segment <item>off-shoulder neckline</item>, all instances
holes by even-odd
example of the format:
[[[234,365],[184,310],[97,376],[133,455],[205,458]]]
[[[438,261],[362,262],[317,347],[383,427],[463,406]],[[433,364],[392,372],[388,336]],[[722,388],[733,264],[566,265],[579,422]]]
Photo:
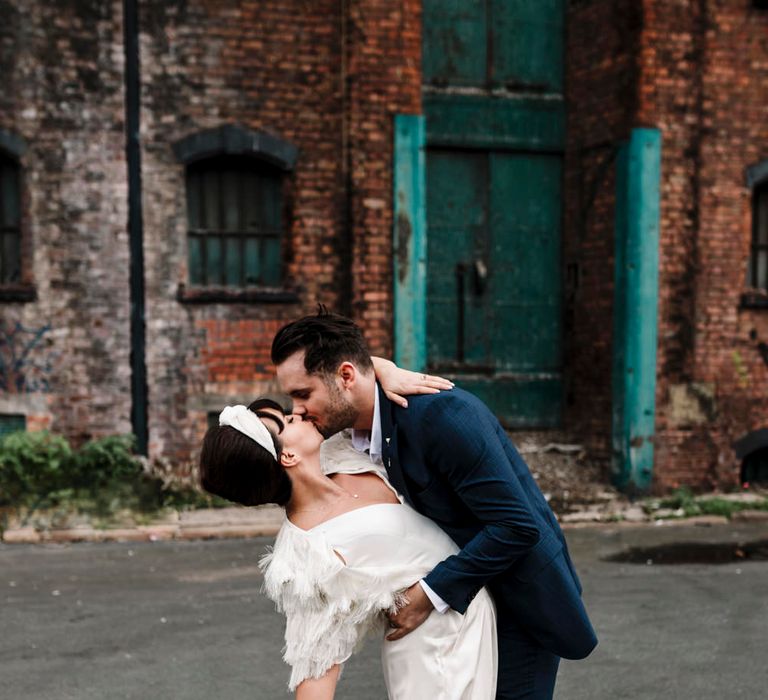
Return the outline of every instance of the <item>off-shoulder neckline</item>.
[[[385,503],[377,503],[362,505],[328,519],[311,528],[307,529],[301,528],[290,520],[286,514],[285,522],[292,528],[306,534],[312,533],[334,521],[354,513],[368,509],[384,506],[395,507],[403,507],[402,503]]]

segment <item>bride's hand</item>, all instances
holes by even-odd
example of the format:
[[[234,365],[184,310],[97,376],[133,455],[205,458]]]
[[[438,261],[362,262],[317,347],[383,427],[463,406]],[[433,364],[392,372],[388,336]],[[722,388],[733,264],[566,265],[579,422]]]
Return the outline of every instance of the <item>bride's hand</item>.
[[[408,405],[405,396],[416,394],[433,394],[443,390],[450,390],[455,385],[451,381],[438,376],[415,372],[397,367],[393,362],[380,357],[372,357],[376,377],[389,400],[404,408]]]

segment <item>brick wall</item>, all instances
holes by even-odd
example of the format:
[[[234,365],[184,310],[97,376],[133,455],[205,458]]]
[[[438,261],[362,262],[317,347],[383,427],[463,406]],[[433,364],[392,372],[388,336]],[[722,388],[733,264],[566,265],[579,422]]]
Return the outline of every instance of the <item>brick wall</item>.
[[[327,0],[315,3],[295,2],[154,2],[141,5],[142,143],[147,296],[147,351],[151,453],[182,461],[199,442],[209,411],[218,410],[227,402],[246,401],[273,387],[268,357],[272,335],[282,323],[311,309],[317,300],[338,307],[341,289],[348,285],[342,268],[334,264],[333,251],[343,227],[343,185],[340,155],[342,116],[338,3]],[[289,198],[284,245],[286,256],[286,285],[299,290],[299,303],[179,303],[179,287],[187,282],[185,171],[172,152],[172,143],[195,132],[231,123],[274,134],[294,144],[300,150],[295,169],[288,177]]]
[[[748,431],[768,425],[768,368],[757,347],[768,338],[768,312],[740,308],[740,297],[745,290],[751,231],[750,193],[745,183],[745,169],[768,156],[768,11],[751,8],[750,3],[732,0],[719,2],[657,3],[643,51],[647,98],[640,118],[658,122],[664,133],[664,172],[662,210],[662,292],[659,361],[657,481],[660,489],[686,482],[706,486],[735,484],[740,472],[731,444]]]
[[[351,155],[350,170],[351,194],[351,218],[353,223],[352,258],[352,315],[365,329],[372,352],[389,356],[392,352],[392,180],[393,116],[398,113],[417,114],[421,112],[421,3],[416,0],[401,0],[389,3],[378,0],[349,1],[349,120]]]
[[[23,139],[28,147],[21,158],[24,195],[22,208],[26,282],[34,284],[38,300],[30,302],[1,301],[0,312],[0,348],[6,368],[14,355],[18,361],[13,378],[0,392],[1,411],[26,413],[29,429],[48,427],[79,441],[90,436],[130,431],[128,256],[126,225],[126,170],[124,157],[123,104],[122,3],[116,2],[85,3],[69,0],[53,3],[0,1],[0,72],[4,84],[0,94],[0,128]]]
[[[682,483],[705,487],[735,484],[740,474],[731,443],[748,431],[768,424],[765,396],[766,366],[758,347],[766,336],[766,311],[741,309],[751,234],[750,196],[745,184],[745,168],[768,156],[768,122],[764,108],[768,101],[768,14],[739,1],[644,2],[640,8],[624,2],[573,3],[569,13],[569,134],[566,177],[566,262],[579,267],[578,285],[570,284],[569,317],[570,423],[605,461],[609,458],[611,325],[613,258],[613,169],[609,164],[614,139],[626,138],[631,127],[652,126],[662,131],[660,287],[655,488],[664,490]]]
[[[566,292],[565,316],[566,398],[565,417],[567,429],[588,446],[594,458],[607,463],[610,452],[611,399],[611,325],[613,302],[614,161],[619,142],[628,137],[637,107],[638,48],[643,16],[633,0],[622,1],[573,3],[569,6],[566,57],[566,93],[568,120],[565,160],[564,213],[564,253]]]
[[[392,116],[420,110],[420,2],[255,0],[160,0],[140,3],[141,130],[150,452],[184,466],[193,456],[211,410],[275,389],[268,355],[272,337],[282,323],[314,310],[317,301],[355,316],[363,325],[375,352],[392,352],[391,278]],[[42,330],[43,339],[33,349],[24,395],[1,392],[0,410],[28,414],[31,427],[45,425],[74,437],[130,431],[130,353],[122,15],[122,2],[0,2],[0,70],[7,81],[0,97],[0,128],[24,138],[30,147],[22,162],[26,180],[25,230],[34,255],[27,275],[36,285],[36,302],[2,302],[2,332],[10,337],[19,322],[29,337],[14,336],[14,343],[29,342]],[[174,155],[172,145],[189,134],[231,123],[278,136],[298,147],[298,159],[286,183],[285,283],[296,295],[296,302],[193,303],[180,301],[179,291],[187,282],[185,171]]]
[[[421,112],[421,4],[418,0],[264,1],[155,0],[141,3],[142,159],[150,451],[183,466],[193,457],[211,410],[275,389],[267,355],[272,336],[282,323],[312,310],[317,301],[354,316],[363,325],[375,353],[392,351],[392,115]],[[733,483],[739,472],[730,443],[752,428],[765,427],[767,312],[740,308],[751,229],[750,200],[743,169],[768,157],[768,13],[739,0],[669,0],[639,3],[632,0],[574,0],[568,5],[567,94],[569,120],[565,164],[564,256],[566,283],[567,424],[600,460],[608,461],[611,411],[611,323],[613,284],[614,157],[618,143],[636,126],[657,126],[663,133],[660,320],[656,479],[660,490],[682,482],[704,485]],[[130,430],[130,340],[123,69],[122,2],[0,1],[1,129],[24,139],[24,237],[28,252],[25,279],[35,287],[35,301],[0,300],[0,353],[26,353],[0,392],[0,412],[28,414],[30,428],[50,427],[75,439]],[[287,180],[286,285],[297,292],[295,302],[190,303],[178,297],[188,280],[184,169],[173,154],[172,143],[200,131],[231,123],[277,135],[297,146],[299,156]]]
[[[275,388],[269,358],[270,339],[282,324],[325,303],[329,308],[352,314],[362,323],[375,352],[391,353],[391,228],[392,114],[419,110],[420,31],[417,2],[293,2],[170,2],[145,4],[142,16],[143,161],[148,313],[148,358],[152,452],[182,460],[204,431],[207,413],[232,400],[245,400]],[[225,123],[235,123],[277,135],[298,147],[299,155],[289,183],[288,229],[285,244],[288,286],[299,291],[296,304],[179,304],[176,291],[186,280],[184,169],[175,160],[169,144],[186,135]]]

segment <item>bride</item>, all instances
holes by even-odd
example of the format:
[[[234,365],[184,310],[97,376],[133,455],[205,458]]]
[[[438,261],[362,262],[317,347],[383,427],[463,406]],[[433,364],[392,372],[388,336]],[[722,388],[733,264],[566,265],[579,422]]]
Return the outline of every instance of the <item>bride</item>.
[[[202,484],[208,491],[245,505],[274,502],[284,506],[287,515],[273,548],[261,561],[266,593],[286,616],[284,660],[291,666],[289,688],[296,691],[296,700],[328,700],[333,698],[342,666],[369,633],[381,637],[383,674],[389,698],[400,700],[427,697],[437,700],[492,700],[495,695],[497,668],[495,610],[490,595],[482,588],[463,616],[451,609],[442,614],[433,612],[424,624],[397,641],[387,641],[387,612],[396,610],[403,600],[402,592],[428,573],[438,563],[459,549],[440,528],[407,505],[388,483],[385,471],[352,447],[348,434],[337,434],[325,442],[313,424],[293,415],[284,416],[277,404],[262,400],[246,406],[229,406],[221,413],[219,426],[210,429],[204,439],[201,455]]]

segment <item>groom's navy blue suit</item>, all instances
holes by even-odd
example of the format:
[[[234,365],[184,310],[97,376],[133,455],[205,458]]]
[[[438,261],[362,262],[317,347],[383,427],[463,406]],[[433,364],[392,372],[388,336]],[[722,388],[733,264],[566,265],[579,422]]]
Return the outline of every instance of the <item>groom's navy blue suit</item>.
[[[429,395],[409,397],[409,408],[403,409],[390,402],[379,388],[383,460],[392,484],[414,508],[437,523],[463,549],[439,564],[424,580],[453,609],[463,614],[479,589],[487,584],[497,605],[499,642],[499,685],[497,698],[551,698],[559,657],[578,659],[586,657],[598,642],[581,600],[581,585],[573,567],[561,529],[526,465],[490,410],[476,397],[460,389]]]

